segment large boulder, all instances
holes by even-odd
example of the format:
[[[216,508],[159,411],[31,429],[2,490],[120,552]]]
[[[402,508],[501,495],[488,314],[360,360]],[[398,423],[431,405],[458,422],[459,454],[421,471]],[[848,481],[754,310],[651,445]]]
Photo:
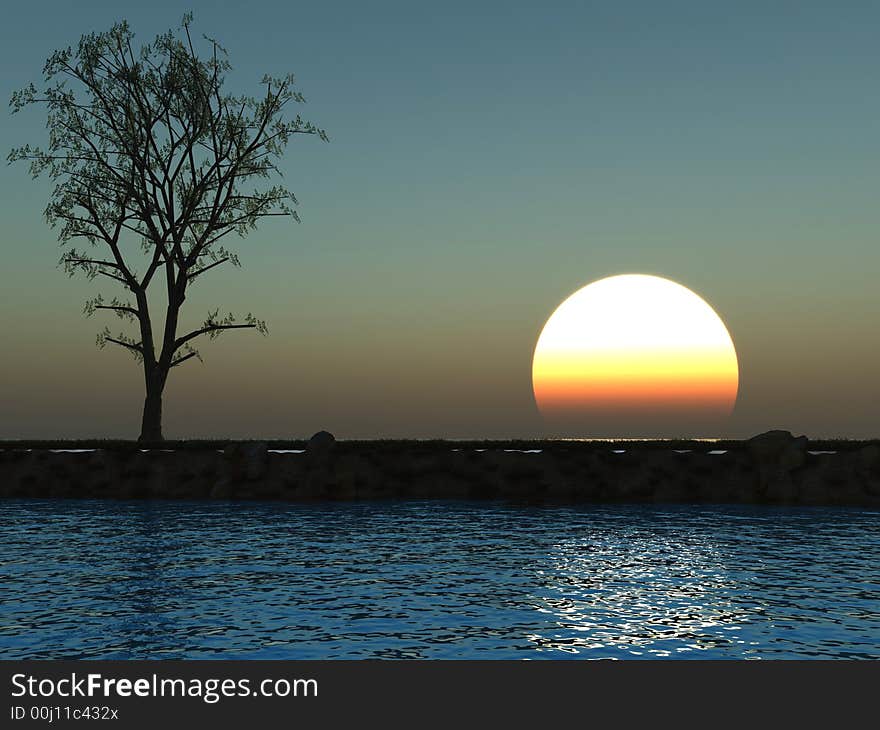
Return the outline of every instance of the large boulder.
[[[778,468],[787,472],[799,467],[805,463],[808,440],[806,436],[794,437],[789,431],[779,430],[771,430],[753,437],[746,442],[747,449],[759,467],[770,468]]]
[[[759,482],[758,496],[773,502],[789,503],[798,500],[798,490],[792,479],[791,472],[806,464],[806,451],[808,440],[806,436],[794,437],[789,431],[773,430],[758,435],[748,440],[746,446],[758,470]]]
[[[306,450],[309,455],[320,457],[327,456],[334,448],[336,441],[335,437],[328,431],[323,430],[314,434],[309,440],[307,444]]]

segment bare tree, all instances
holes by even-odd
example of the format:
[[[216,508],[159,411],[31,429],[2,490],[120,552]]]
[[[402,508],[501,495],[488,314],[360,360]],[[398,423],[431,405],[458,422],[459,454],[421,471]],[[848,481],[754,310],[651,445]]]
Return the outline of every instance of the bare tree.
[[[293,135],[314,135],[327,141],[325,132],[297,116],[285,116],[290,103],[305,102],[295,89],[293,76],[263,77],[259,97],[235,96],[222,90],[230,65],[224,48],[205,36],[207,55],[199,57],[191,36],[192,15],[186,15],[178,33],[169,30],[135,52],[132,33],[124,20],[106,32],[84,35],[77,46],[53,52],[44,67],[45,87],[41,92],[32,84],[13,94],[10,104],[14,113],[36,103],[47,107],[48,147],[24,146],[10,151],[8,161],[28,160],[33,177],[46,173],[55,183],[45,213],[48,223],[60,228],[59,239],[65,247],[60,263],[70,275],[79,272],[123,288],[123,298],[97,296],[86,303],[85,314],[108,311],[138,326],[136,336],[113,334],[106,327],[98,337],[98,346],[110,344],[129,350],[142,365],[146,392],[139,441],[162,441],[162,396],[170,370],[199,355],[195,345],[200,337],[214,338],[228,330],[250,328],[266,334],[266,323],[249,314],[240,319],[216,310],[190,331],[178,333],[181,310],[190,287],[222,264],[240,265],[237,256],[222,245],[229,234],[245,235],[269,215],[297,218],[295,196],[285,187],[264,182],[281,174],[276,164]],[[162,330],[155,331],[146,293],[154,280],[165,281],[166,302]],[[77,240],[85,241],[86,249],[73,248]]]

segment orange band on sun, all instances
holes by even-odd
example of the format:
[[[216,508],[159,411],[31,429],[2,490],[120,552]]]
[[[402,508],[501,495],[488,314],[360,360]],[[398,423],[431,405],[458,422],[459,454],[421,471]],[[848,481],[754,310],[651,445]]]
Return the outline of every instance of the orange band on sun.
[[[653,416],[667,412],[672,422],[676,414],[700,412],[730,413],[738,393],[738,364],[734,346],[726,327],[711,307],[695,293],[669,280],[646,275],[626,275],[606,278],[583,288],[564,301],[548,320],[536,345],[532,371],[535,400],[544,416],[564,415],[569,422],[575,414],[628,412],[636,416],[640,409]]]

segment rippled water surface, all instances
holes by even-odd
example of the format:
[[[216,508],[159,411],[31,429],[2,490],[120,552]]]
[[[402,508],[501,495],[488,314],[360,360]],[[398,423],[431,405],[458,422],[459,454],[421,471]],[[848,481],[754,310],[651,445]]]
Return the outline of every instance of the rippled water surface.
[[[880,657],[880,513],[846,509],[695,506],[587,506],[521,507],[490,503],[439,502],[318,504],[2,500],[0,504],[0,658],[763,658]]]

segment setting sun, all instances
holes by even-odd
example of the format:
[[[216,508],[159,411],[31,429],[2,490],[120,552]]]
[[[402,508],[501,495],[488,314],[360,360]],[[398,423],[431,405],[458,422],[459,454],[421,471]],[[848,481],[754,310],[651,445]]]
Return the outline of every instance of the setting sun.
[[[571,429],[623,425],[646,431],[679,424],[709,426],[731,413],[738,392],[738,362],[733,342],[722,320],[702,298],[682,285],[657,276],[634,274],[609,277],[583,287],[564,301],[548,319],[536,344],[532,373],[535,402],[549,424]]]

